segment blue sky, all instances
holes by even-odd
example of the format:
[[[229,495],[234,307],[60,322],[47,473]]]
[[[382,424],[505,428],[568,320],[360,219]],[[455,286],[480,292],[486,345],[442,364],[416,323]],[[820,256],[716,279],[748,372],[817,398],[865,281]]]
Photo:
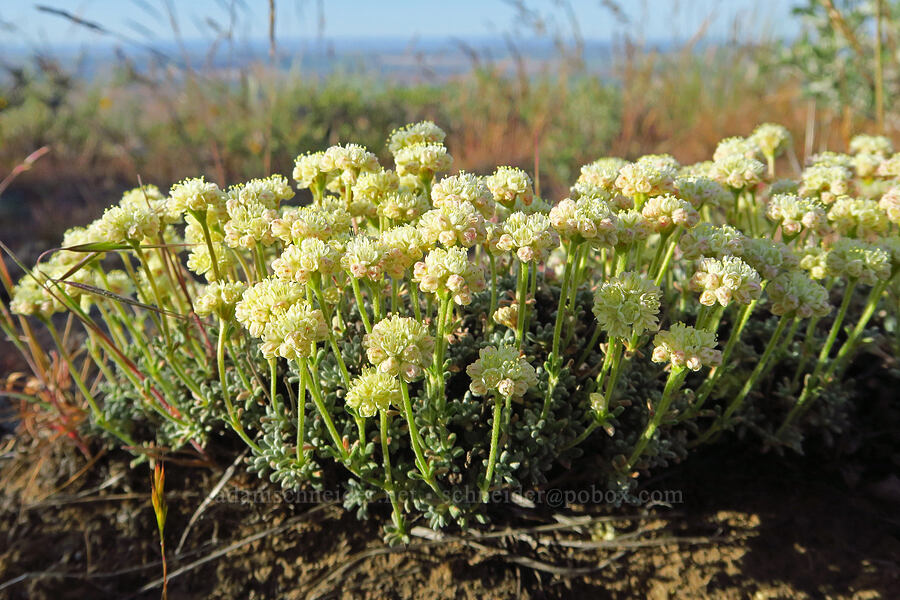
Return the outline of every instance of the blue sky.
[[[276,0],[278,38],[315,38],[318,27],[320,5],[324,18],[324,32],[327,37],[375,37],[432,38],[492,36],[515,30],[517,18],[510,2],[501,0]],[[784,37],[796,34],[796,24],[790,17],[790,8],[799,0],[619,0],[630,24],[622,25],[604,8],[602,0],[570,0],[583,35],[586,39],[615,40],[627,32],[631,37],[657,41],[688,38],[710,17],[707,34],[712,39],[726,39],[739,26],[743,37]],[[0,43],[43,45],[60,42],[81,43],[101,42],[108,39],[36,9],[38,3],[65,10],[134,38],[145,40],[170,41],[174,37],[162,0],[8,0],[0,5]],[[170,0],[185,39],[212,39],[211,28],[203,23],[209,18],[223,24],[228,22],[228,5],[237,6],[237,36],[241,39],[264,38],[268,32],[268,0]],[[563,23],[565,16],[553,0],[526,0],[526,4]]]

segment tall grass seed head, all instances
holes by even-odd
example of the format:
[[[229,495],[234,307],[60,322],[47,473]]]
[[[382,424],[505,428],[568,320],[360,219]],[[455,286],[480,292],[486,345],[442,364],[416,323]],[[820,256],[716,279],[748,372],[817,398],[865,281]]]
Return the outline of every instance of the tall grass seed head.
[[[733,300],[739,304],[746,305],[760,297],[762,287],[759,273],[739,258],[731,256],[726,256],[721,259],[705,258],[699,260],[697,269],[689,284],[693,291],[700,292],[699,302],[705,306],[712,306],[718,302],[723,307],[728,306]]]
[[[431,199],[434,207],[439,208],[445,203],[451,201],[471,203],[486,220],[492,218],[495,212],[495,198],[484,178],[462,171],[455,175],[446,177],[433,184],[431,192]]]
[[[411,382],[418,380],[431,365],[435,339],[429,335],[425,326],[414,319],[393,314],[373,325],[371,333],[364,336],[363,342],[368,360],[376,367],[379,372]]]
[[[374,239],[364,234],[359,234],[350,239],[346,245],[345,251],[340,260],[341,267],[356,279],[367,279],[374,282],[381,280],[384,274],[384,248],[378,239]]]
[[[313,308],[306,300],[300,300],[283,309],[276,309],[271,315],[263,331],[262,340],[260,350],[264,358],[269,359],[277,356],[290,360],[296,360],[309,357],[314,351],[315,344],[326,339],[328,335],[328,328],[321,310]]]
[[[469,390],[476,396],[485,396],[495,391],[503,399],[515,399],[522,398],[530,388],[535,387],[538,381],[534,367],[521,355],[516,347],[508,345],[488,346],[479,350],[479,359],[467,366],[466,371],[471,379]]]
[[[825,317],[831,312],[828,293],[825,287],[815,282],[804,272],[800,270],[792,270],[780,274],[767,284],[766,291],[770,301],[770,311],[776,316],[795,316],[800,318]]]
[[[715,333],[704,329],[699,329],[680,323],[676,323],[668,330],[660,331],[654,338],[654,349],[651,358],[653,362],[662,363],[668,362],[675,369],[687,368],[693,371],[698,371],[704,366],[715,366],[721,363],[721,352],[715,349],[717,344]]]
[[[198,316],[205,317],[213,314],[226,321],[230,321],[234,317],[235,306],[241,299],[243,294],[247,287],[243,282],[214,282],[207,285],[203,293],[196,297],[194,304],[194,311]]]
[[[534,198],[533,182],[530,176],[522,169],[506,166],[499,166],[494,173],[486,178],[486,184],[490,191],[495,202],[511,210],[519,202],[527,206],[531,204]]]
[[[658,317],[662,290],[642,274],[629,271],[602,283],[595,291],[592,311],[601,329],[607,333],[609,337],[627,341],[636,336],[648,331],[656,330],[658,326]]]
[[[425,255],[424,260],[416,263],[414,267],[414,278],[423,292],[441,295],[447,294],[451,296],[454,302],[459,305],[467,305],[471,303],[473,293],[481,291],[485,288],[484,274],[482,269],[477,265],[469,260],[468,253],[465,248],[455,246],[447,249],[435,248]]]
[[[849,238],[839,238],[825,254],[825,268],[828,275],[858,280],[862,284],[871,286],[882,280],[887,280],[891,275],[891,260],[886,251],[877,245],[860,240]]]
[[[521,212],[515,212],[506,219],[502,226],[502,233],[497,241],[496,245],[500,250],[514,252],[519,260],[524,263],[535,261],[543,261],[549,253],[558,243],[552,230],[550,218],[546,215],[539,213],[528,215]]]
[[[733,190],[742,190],[754,188],[762,181],[766,168],[760,161],[740,154],[731,154],[714,161],[709,176],[723,185]]]
[[[600,199],[592,197],[582,197],[577,200],[567,198],[561,201],[551,209],[549,215],[551,223],[562,240],[577,243],[589,241],[598,246],[615,246],[618,241],[617,237],[618,217],[608,203]]]
[[[423,121],[406,125],[393,131],[388,141],[388,147],[390,152],[395,156],[400,149],[417,144],[442,144],[447,134],[432,121]]]
[[[239,323],[254,337],[262,337],[266,327],[274,314],[286,311],[292,305],[305,297],[305,287],[295,281],[267,278],[246,289],[242,294],[241,299],[236,305],[235,316]]]
[[[466,201],[446,200],[440,206],[425,213],[420,219],[417,226],[421,233],[424,240],[429,244],[439,242],[447,247],[458,245],[468,248],[484,241],[486,236],[485,222],[483,217],[471,203]]]
[[[331,243],[315,238],[307,238],[296,244],[287,245],[281,255],[272,262],[272,267],[275,277],[282,280],[305,284],[309,282],[315,275],[319,275],[322,279],[326,279],[341,265],[341,254]]]
[[[399,149],[394,155],[397,173],[401,175],[409,174],[414,175],[432,174],[449,171],[453,163],[452,157],[443,145],[436,144],[416,143]]]
[[[765,123],[758,126],[753,132],[750,137],[750,141],[754,143],[765,157],[770,158],[774,158],[781,154],[791,143],[792,137],[789,131],[782,125],[770,123]]]
[[[380,411],[387,411],[391,405],[398,406],[402,403],[402,395],[399,380],[395,377],[371,367],[363,368],[360,375],[351,382],[345,398],[346,405],[354,410],[362,417],[373,417]]]
[[[794,194],[776,194],[769,199],[766,216],[773,221],[781,224],[782,231],[785,236],[794,236],[805,230],[809,230],[815,233],[821,232],[826,222],[826,216],[823,206],[813,199],[801,197]]]

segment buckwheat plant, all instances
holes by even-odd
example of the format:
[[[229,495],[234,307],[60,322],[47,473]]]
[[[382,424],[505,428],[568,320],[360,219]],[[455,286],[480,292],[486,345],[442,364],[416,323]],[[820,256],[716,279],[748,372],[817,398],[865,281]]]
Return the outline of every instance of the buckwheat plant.
[[[385,538],[392,543],[409,540],[410,525],[420,518],[436,529],[487,521],[492,490],[534,490],[565,470],[591,469],[590,480],[631,495],[646,474],[685,457],[691,449],[731,434],[776,448],[802,449],[804,437],[820,435],[823,420],[835,430],[852,406],[854,359],[871,348],[875,357],[897,352],[892,336],[876,335],[897,323],[900,261],[900,160],[886,138],[857,136],[846,153],[820,153],[797,180],[774,178],[780,155],[791,152],[791,136],[779,125],[763,124],[747,137],[724,139],[710,161],[682,166],[670,155],[598,159],[584,166],[566,198],[539,198],[529,172],[508,166],[455,174],[445,134],[435,123],[421,122],[396,129],[382,150],[346,143],[299,155],[290,180],[278,174],[241,183],[188,178],[164,192],[149,184],[127,192],[94,222],[69,232],[15,283],[4,266],[0,275],[10,299],[0,310],[0,326],[46,385],[35,395],[45,404],[51,370],[66,372],[73,385],[57,387],[53,403],[84,416],[65,427],[126,449],[142,460],[160,448],[204,457],[248,447],[247,469],[288,489],[341,484],[347,505],[365,517],[385,498],[391,506]]]

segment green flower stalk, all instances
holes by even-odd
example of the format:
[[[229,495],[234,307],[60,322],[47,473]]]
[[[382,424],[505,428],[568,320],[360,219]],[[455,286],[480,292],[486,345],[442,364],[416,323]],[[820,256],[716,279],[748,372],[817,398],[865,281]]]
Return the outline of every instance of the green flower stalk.
[[[522,398],[529,389],[537,385],[537,378],[535,370],[519,353],[518,349],[512,346],[507,345],[498,347],[490,346],[480,349],[479,359],[467,367],[466,372],[471,379],[470,390],[476,396],[492,395],[494,399],[493,420],[489,456],[487,461],[485,477],[480,486],[485,501],[489,489],[493,482],[498,450],[501,424],[501,411],[505,405],[507,416],[503,421],[508,423],[512,400]]]

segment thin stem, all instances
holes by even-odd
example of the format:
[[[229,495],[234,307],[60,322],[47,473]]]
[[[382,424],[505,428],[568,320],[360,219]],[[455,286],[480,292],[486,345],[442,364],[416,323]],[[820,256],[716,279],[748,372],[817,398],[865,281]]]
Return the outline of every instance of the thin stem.
[[[496,259],[491,252],[487,252],[490,266],[491,288],[491,295],[489,312],[487,316],[486,330],[489,332],[493,331],[494,325],[493,316],[497,309],[498,300],[497,279]]]
[[[305,434],[306,391],[306,379],[307,373],[306,369],[299,369],[298,393],[296,406],[297,416],[296,449],[296,455],[299,466],[305,464],[305,456],[303,451]]]
[[[527,308],[527,296],[528,282],[526,264],[517,260],[517,295],[518,311],[517,316],[516,339],[517,346],[521,350],[523,346],[524,339],[525,319]]]
[[[564,321],[567,312],[566,309],[567,291],[570,283],[574,261],[574,252],[569,244],[565,244],[566,258],[560,292],[554,329],[552,347],[551,353],[556,357],[559,357],[560,340]],[[574,250],[577,251],[577,245]]]
[[[382,410],[379,415],[380,419],[380,436],[385,476],[385,481],[384,486],[387,491],[392,507],[394,524],[401,533],[405,532],[405,522],[393,482],[388,439],[389,425],[388,417],[386,411]]]
[[[482,496],[482,501],[485,502],[488,496],[488,491],[493,481],[494,468],[496,464],[499,440],[501,417],[502,400],[499,395],[495,394],[494,399],[493,419],[490,448],[487,466],[486,474],[481,486]]]
[[[673,367],[668,376],[659,405],[655,409],[652,416],[640,437],[627,463],[627,470],[630,470],[642,456],[647,446],[667,413],[672,400],[684,381],[687,372],[683,367],[679,368]]]
[[[372,325],[369,319],[363,300],[359,284],[357,279],[351,276],[350,279],[358,310],[365,329],[368,334],[371,334],[372,329]]]
[[[785,328],[795,317],[787,315],[782,315],[779,320],[777,326],[754,369],[739,392],[727,407],[723,414],[719,416],[707,430],[690,445],[695,446],[699,445],[707,441],[715,434],[728,424],[732,415],[739,410],[746,398],[757,382],[773,355]]]
[[[411,443],[415,456],[416,466],[426,482],[441,498],[445,497],[434,478],[434,472],[424,455],[422,449],[423,444],[416,424],[408,389],[408,385],[406,381],[400,378],[401,389],[403,408],[409,431]]]
[[[228,388],[227,375],[225,367],[225,346],[229,325],[224,319],[220,319],[219,324],[219,330],[217,344],[217,365],[219,376],[223,400],[225,404],[229,422],[232,428],[246,444],[256,452],[260,452],[260,447],[248,436],[243,427],[231,401]]]
[[[323,420],[342,461],[346,463],[349,458],[349,452],[344,446],[342,439],[337,430],[318,387],[310,367],[308,358],[298,358],[298,368],[307,372],[310,379],[310,384],[308,387],[311,393],[316,408]]]

